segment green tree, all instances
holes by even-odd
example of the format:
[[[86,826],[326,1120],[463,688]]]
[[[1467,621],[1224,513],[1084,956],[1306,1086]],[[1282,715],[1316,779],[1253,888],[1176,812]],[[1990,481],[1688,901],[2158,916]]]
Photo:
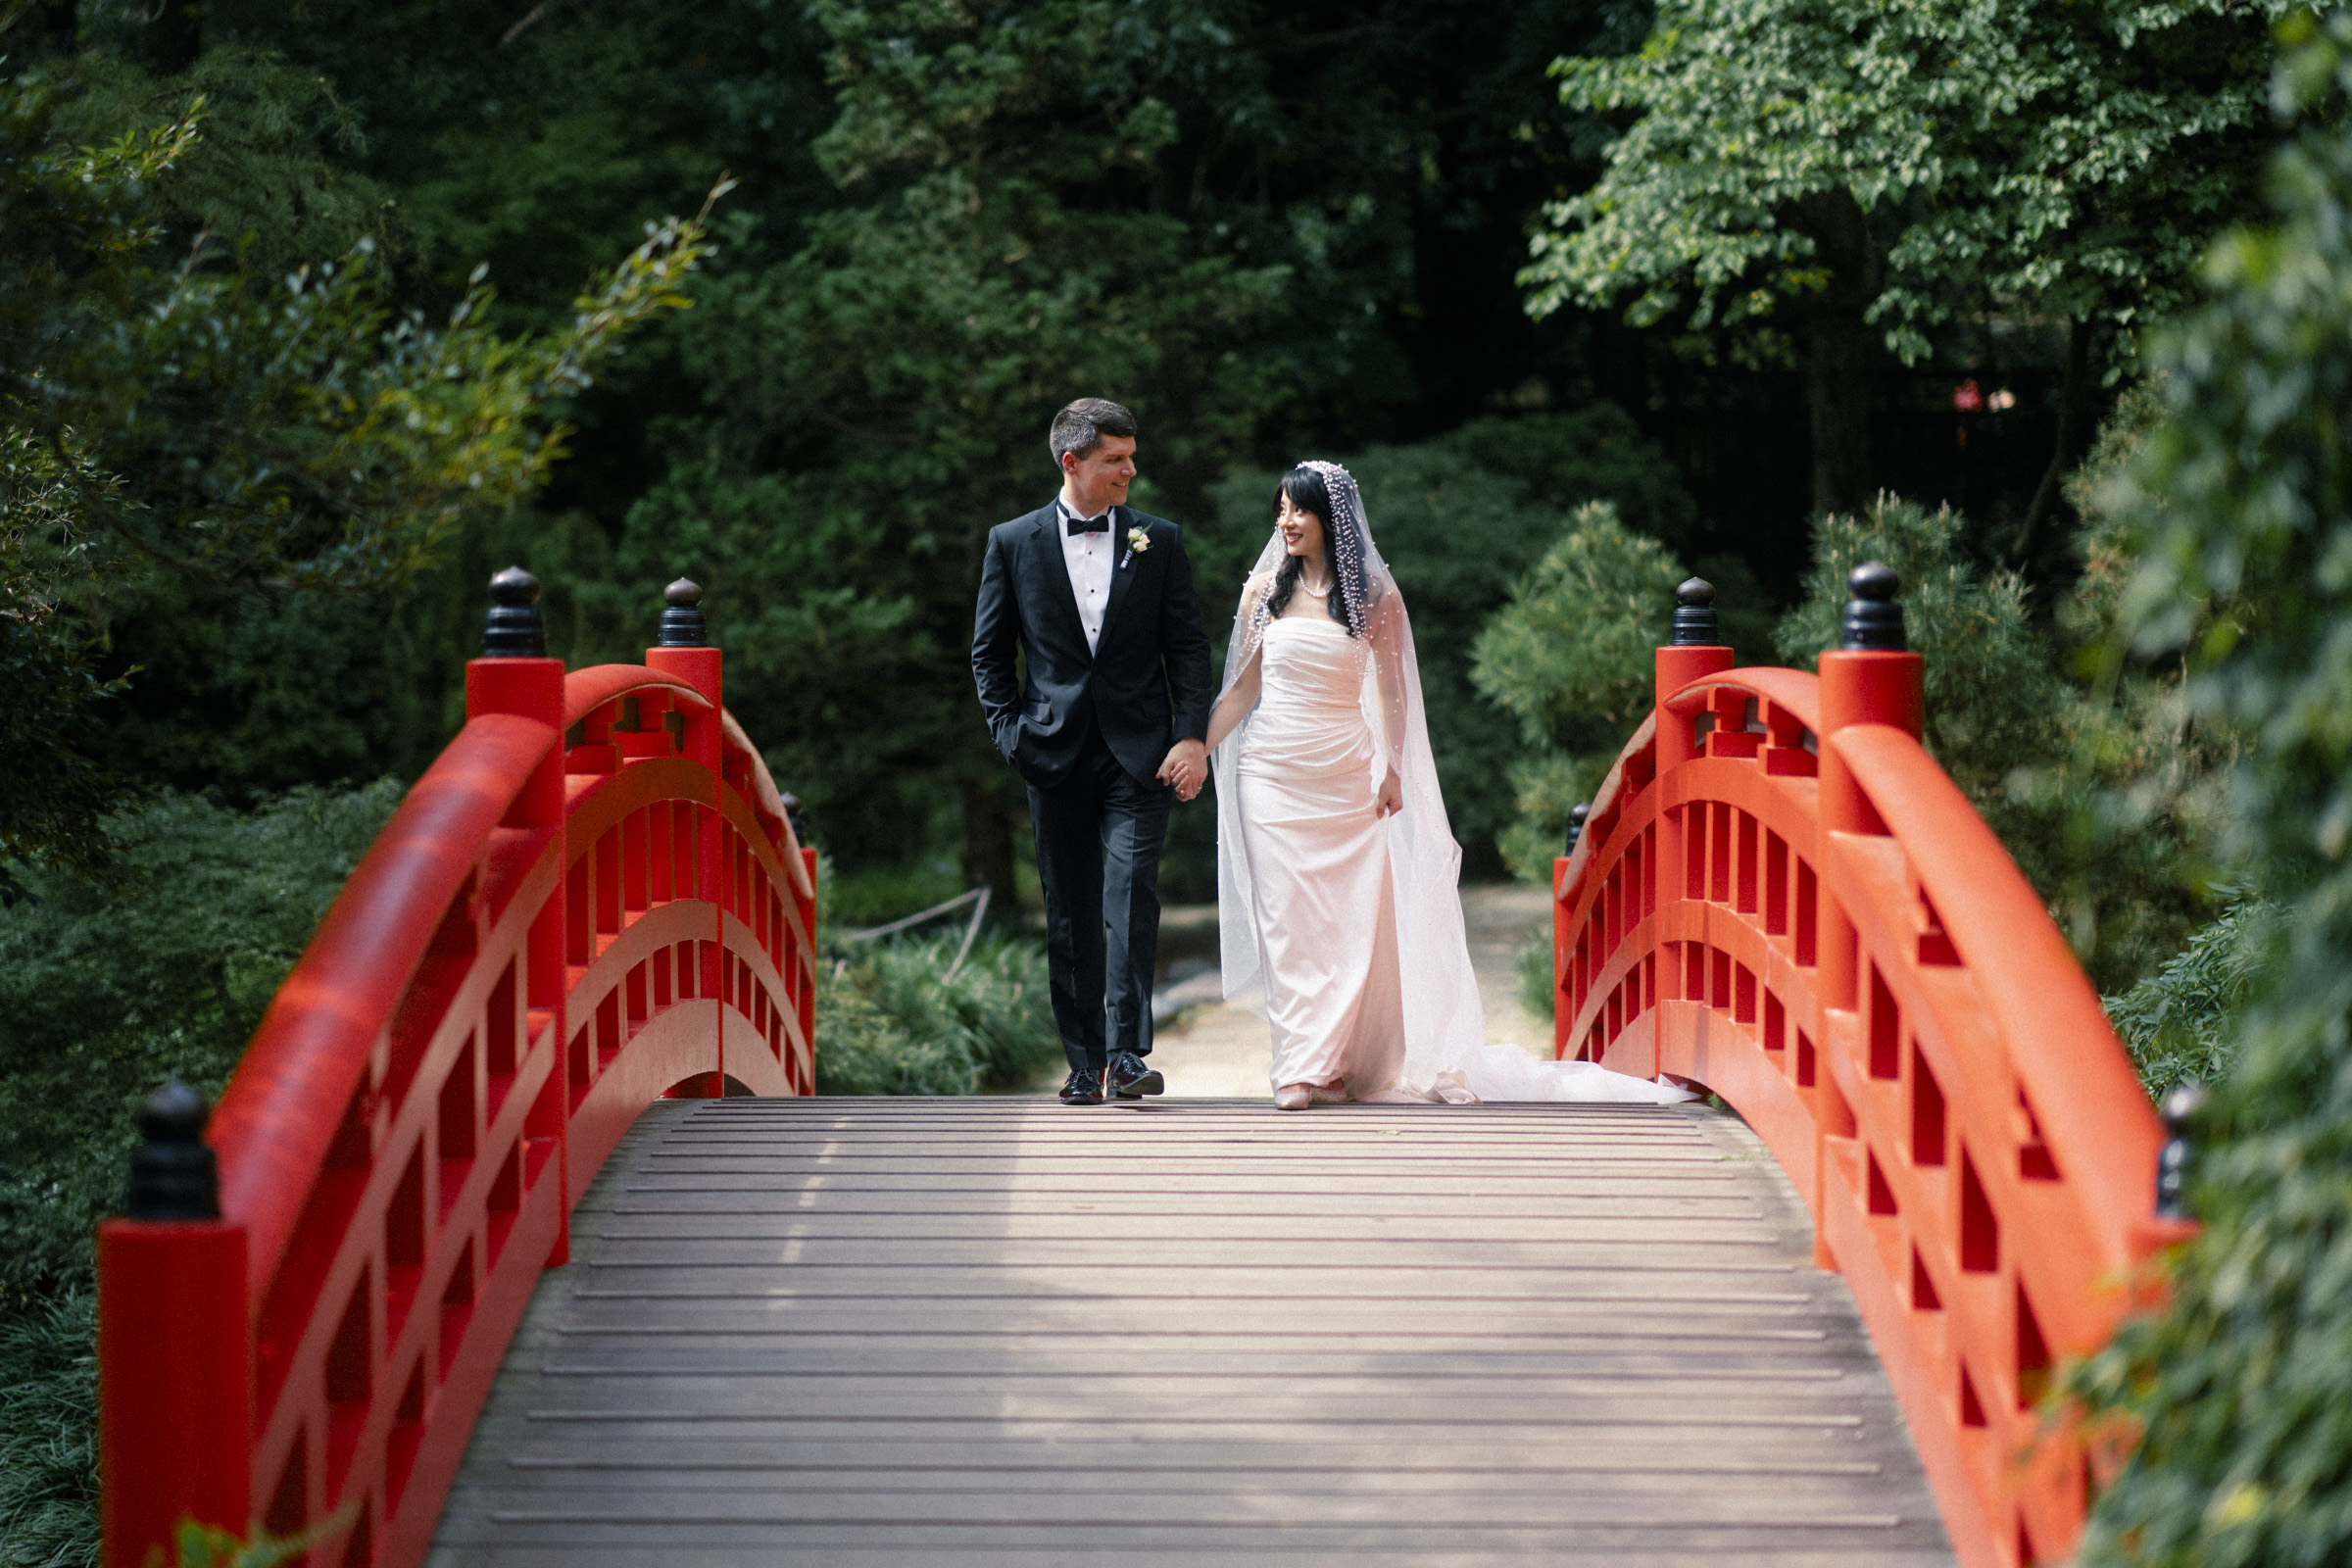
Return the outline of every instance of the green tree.
[[[1953,512],[1886,498],[1863,514],[1830,514],[1817,521],[1806,597],[1776,627],[1775,640],[1784,664],[1815,669],[1821,650],[1837,647],[1850,570],[1868,561],[1884,562],[1897,572],[1909,645],[1925,656],[1927,743],[1938,761],[2017,854],[2021,839],[2006,785],[2011,772],[2025,760],[2056,758],[2062,746],[2063,686],[2053,646],[2031,612],[2022,581],[2012,572],[1983,572],[1967,557],[1964,519]]]
[[[2048,516],[2088,431],[2084,387],[2094,330],[2136,327],[2176,303],[2202,242],[2241,210],[2263,124],[2264,19],[2284,9],[2284,0],[2240,6],[2191,0],[2053,6],[2022,0],[1668,0],[1637,54],[1558,61],[1567,103],[1626,122],[1597,184],[1551,205],[1523,279],[1539,316],[1572,303],[1630,302],[1631,320],[1772,331],[1789,307],[1800,307],[1807,338],[1816,511],[1860,512],[1876,487],[1868,436],[1870,327],[1908,364],[1930,351],[1930,333],[1959,314],[1997,309],[2068,324],[2069,352],[2058,446],[2021,542]]]
[[[1596,500],[1577,509],[1563,532],[1477,636],[1471,675],[1479,691],[1519,720],[1525,753],[1508,775],[1517,795],[1518,819],[1503,837],[1504,856],[1523,876],[1545,872],[1562,843],[1572,805],[1592,793],[1653,702],[1659,629],[1685,571],[1661,544],[1625,529],[1612,503]]]
[[[1851,567],[1874,559],[1897,569],[1910,645],[1927,659],[1927,743],[2048,902],[2097,982],[2124,992],[2178,951],[2207,910],[2199,835],[2214,815],[2214,783],[2233,745],[2227,727],[2188,719],[2177,671],[2137,661],[2128,669],[2078,662],[2113,630],[2119,572],[2132,556],[2108,500],[2090,499],[2136,447],[2145,400],[2132,399],[2082,477],[2087,568],[2059,607],[2059,632],[2035,615],[2016,573],[1984,570],[1969,558],[1960,514],[1886,498],[1864,514],[1831,514],[1817,520],[1804,599],[1760,636],[1753,586],[1737,581],[1738,564],[1702,559],[1698,573],[1716,580],[1726,638],[1750,662],[1813,668],[1820,649],[1835,645]],[[1588,508],[1480,634],[1474,677],[1483,694],[1520,719],[1524,749],[1510,764],[1519,816],[1503,836],[1506,857],[1522,874],[1539,874],[1557,852],[1572,805],[1591,794],[1650,703],[1651,662],[1682,568],[1664,550],[1624,530],[1609,514]]]
[[[710,398],[703,439],[629,514],[620,567],[649,586],[683,568],[706,573],[746,695],[741,711],[754,734],[784,737],[774,755],[844,853],[885,859],[934,838],[946,802],[967,878],[1010,888],[1019,792],[973,710],[967,652],[971,610],[987,528],[1048,500],[1056,484],[1042,433],[1056,407],[1087,390],[1116,392],[1143,419],[1144,464],[1164,477],[1246,438],[1268,394],[1263,368],[1239,352],[1243,332],[1273,308],[1288,273],[1196,253],[1183,222],[1119,201],[1176,131],[1126,28],[1171,18],[1131,19],[1105,0],[950,11],[913,3],[814,9],[828,35],[839,116],[817,150],[848,203],[811,220],[809,244],[785,261],[721,270],[684,335],[684,357]]]
[[[213,219],[261,221],[274,204],[308,214],[302,186],[224,176],[175,199],[172,182],[204,144],[207,99],[140,91],[132,70],[95,55],[74,63],[11,65],[0,78],[0,658],[18,678],[25,745],[0,748],[0,854],[85,854],[109,788],[82,738],[112,688],[95,671],[113,609],[141,583],[176,579],[272,592],[379,590],[416,577],[443,551],[464,517],[532,493],[562,454],[564,432],[549,406],[579,391],[632,326],[685,303],[678,286],[706,250],[700,223],[668,221],[580,299],[570,324],[544,336],[505,337],[489,327],[479,276],[440,328],[388,299],[375,240],[363,233],[341,258],[278,270],[290,245],[319,236],[308,220],[216,238]],[[222,60],[207,77],[268,97],[290,75],[273,63]],[[214,169],[279,167],[246,138]],[[289,122],[320,119],[321,93],[298,79]],[[230,121],[248,127],[265,116],[245,102]]]

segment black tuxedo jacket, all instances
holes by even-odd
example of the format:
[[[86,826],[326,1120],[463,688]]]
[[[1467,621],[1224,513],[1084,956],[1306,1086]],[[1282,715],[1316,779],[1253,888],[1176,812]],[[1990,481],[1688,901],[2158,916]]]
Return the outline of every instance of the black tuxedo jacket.
[[[1097,730],[1125,770],[1140,781],[1152,780],[1177,736],[1204,738],[1214,695],[1208,647],[1179,526],[1121,506],[1112,513],[1113,570],[1099,646],[1090,654],[1063,552],[1059,510],[1054,504],[991,529],[977,600],[971,658],[979,698],[999,751],[1033,784],[1050,788],[1074,765],[1089,730]],[[1027,653],[1026,681],[1016,676],[1015,644]],[[1143,528],[1150,548],[1136,550],[1128,535]]]

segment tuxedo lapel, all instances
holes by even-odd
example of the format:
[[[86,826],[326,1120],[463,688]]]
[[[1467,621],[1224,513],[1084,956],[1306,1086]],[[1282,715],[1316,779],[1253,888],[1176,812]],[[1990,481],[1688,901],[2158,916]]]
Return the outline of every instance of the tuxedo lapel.
[[[1143,553],[1132,551],[1126,536],[1134,514],[1125,507],[1113,508],[1111,516],[1113,571],[1098,646],[1106,646],[1122,607],[1128,596],[1132,578],[1143,569]]]
[[[1058,607],[1068,633],[1080,650],[1086,647],[1085,631],[1059,535],[1059,513],[1056,507],[1050,505],[1040,513],[1032,537],[1031,548],[1035,557],[1033,570],[1046,579],[1044,587],[1048,602]]]

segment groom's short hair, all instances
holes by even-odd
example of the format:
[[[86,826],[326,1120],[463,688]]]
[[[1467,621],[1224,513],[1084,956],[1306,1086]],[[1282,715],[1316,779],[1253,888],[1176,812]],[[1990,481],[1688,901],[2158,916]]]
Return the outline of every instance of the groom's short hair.
[[[1133,414],[1120,404],[1098,398],[1081,398],[1067,405],[1055,415],[1050,428],[1050,449],[1057,469],[1065,452],[1083,458],[1090,454],[1104,436],[1132,439],[1137,435]]]

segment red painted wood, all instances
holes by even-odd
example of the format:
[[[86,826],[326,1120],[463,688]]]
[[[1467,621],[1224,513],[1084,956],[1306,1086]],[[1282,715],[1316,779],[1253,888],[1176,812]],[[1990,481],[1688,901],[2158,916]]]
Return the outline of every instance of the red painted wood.
[[[607,665],[566,675],[556,660],[480,660],[467,666],[468,719],[372,846],[272,1004],[212,1121],[225,1220],[218,1225],[109,1224],[100,1242],[107,1564],[140,1564],[181,1516],[287,1534],[335,1522],[314,1562],[419,1563],[479,1407],[541,1269],[565,1262],[568,1209],[641,1107],[666,1093],[718,1093],[729,1079],[762,1095],[808,1094],[812,1075],[814,858],[795,842],[763,764],[722,710],[718,650],[656,650],[646,666]]]
[[[1914,654],[1829,652],[1818,678],[1790,670],[1734,670],[1720,650],[1660,649],[1657,707],[1604,782],[1576,854],[1554,864],[1557,1052],[1645,1076],[1661,1071],[1718,1093],[1754,1127],[1813,1208],[1818,1262],[1844,1273],[1896,1391],[1960,1559],[1974,1568],[2018,1568],[2023,1539],[2047,1562],[2071,1552],[2082,1524],[2083,1456],[2070,1427],[2044,1433],[2034,1403],[2053,1359],[2096,1349],[2135,1300],[2134,1268],[2188,1229],[2152,1215],[2159,1124],[2070,949],[1997,840],[1921,746],[1923,663]],[[1646,879],[1655,912],[1622,918],[1623,886]]]
[[[120,1464],[149,1480],[142,1488],[108,1486],[102,1494],[101,1532],[106,1562],[143,1560],[146,1544],[166,1540],[183,1516],[217,1528],[243,1531],[250,1509],[251,1367],[246,1325],[246,1233],[238,1224],[111,1220],[101,1224],[98,1241],[99,1442],[111,1476]],[[156,1418],[161,1411],[204,1413],[199,1430]]]

